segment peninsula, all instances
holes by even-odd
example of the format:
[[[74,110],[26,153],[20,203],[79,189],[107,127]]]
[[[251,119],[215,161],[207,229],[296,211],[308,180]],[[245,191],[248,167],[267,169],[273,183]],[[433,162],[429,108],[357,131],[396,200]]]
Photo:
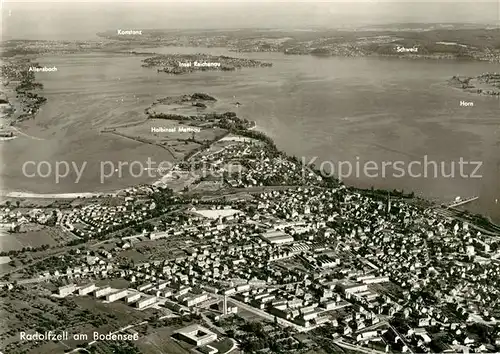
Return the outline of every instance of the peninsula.
[[[168,151],[166,157],[169,161],[178,162],[188,158],[196,153],[208,149],[215,142],[223,138],[233,131],[246,131],[255,128],[255,122],[240,118],[233,112],[228,110],[234,106],[233,102],[218,99],[206,93],[195,93],[177,96],[170,96],[158,99],[151,104],[145,111],[146,118],[138,122],[103,128],[101,132],[137,141],[141,143],[154,145]]]
[[[1,81],[0,102],[0,140],[5,141],[16,139],[18,131],[13,126],[18,122],[33,118],[47,99],[39,94],[44,85],[36,81],[35,74],[41,68],[37,63],[33,63],[29,58],[18,60],[6,59],[1,67],[2,83]]]
[[[500,73],[484,73],[475,77],[466,77],[454,76],[447,81],[449,85],[455,88],[461,89],[467,92],[472,93],[483,95],[496,96],[500,96]]]

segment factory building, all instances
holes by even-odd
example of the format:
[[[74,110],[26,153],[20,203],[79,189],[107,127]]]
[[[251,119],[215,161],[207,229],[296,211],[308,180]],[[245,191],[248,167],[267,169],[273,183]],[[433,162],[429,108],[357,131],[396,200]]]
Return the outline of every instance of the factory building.
[[[133,303],[139,300],[141,296],[141,294],[139,293],[135,293],[126,297],[126,303],[129,304]]]
[[[107,287],[99,288],[94,291],[94,296],[97,298],[102,297],[112,292],[111,288],[108,285]]]
[[[91,283],[93,284],[88,284],[80,287],[78,291],[79,295],[84,296],[82,295],[86,295],[96,290],[96,288],[95,284]]]
[[[163,238],[165,238],[169,237],[169,235],[168,231],[164,231],[166,232],[160,232],[152,233],[150,234],[150,238],[151,240],[155,240]]]
[[[236,291],[239,292],[249,291],[250,289],[250,285],[248,284],[242,284],[244,285],[240,285],[236,287]]]
[[[293,237],[281,231],[270,231],[265,233],[260,236],[263,240],[270,244],[281,244],[290,243],[294,241]]]
[[[151,283],[146,284],[142,285],[137,288],[138,291],[145,291],[153,287],[153,284]]]
[[[184,300],[184,304],[189,307],[196,306],[196,305],[205,301],[208,299],[208,294],[200,294],[202,295],[193,296],[188,298]]]
[[[389,282],[390,280],[388,276],[383,276],[379,277],[375,277],[361,280],[365,284],[375,284]]]
[[[137,308],[140,309],[144,308],[153,304],[156,303],[157,299],[156,296],[152,296],[139,300],[135,303]]]
[[[77,288],[75,285],[76,284],[68,284],[70,285],[63,286],[58,288],[58,292],[59,296],[67,296],[73,293]]]
[[[128,292],[126,289],[124,289],[106,295],[106,300],[110,302],[114,302],[115,301],[123,298],[127,296]]]

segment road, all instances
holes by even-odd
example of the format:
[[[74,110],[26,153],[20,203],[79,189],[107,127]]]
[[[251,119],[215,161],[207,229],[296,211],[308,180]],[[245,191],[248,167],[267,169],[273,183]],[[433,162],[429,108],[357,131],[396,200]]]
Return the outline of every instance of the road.
[[[221,334],[221,335],[225,335],[226,331],[222,328],[213,323],[204,313],[200,313],[202,318],[206,323],[208,327],[215,330]]]
[[[234,350],[238,349],[238,343],[233,338],[229,338],[232,342],[233,343],[232,346],[225,354],[229,354],[230,353]]]
[[[441,208],[436,211],[442,216],[451,218],[465,222],[472,228],[478,231],[479,231],[483,234],[490,236],[500,236],[500,233],[495,231],[487,230],[473,223],[469,220],[467,218],[461,217],[458,213],[460,212],[453,209],[449,209]]]
[[[406,347],[407,347],[410,354],[414,354],[410,347],[407,343],[404,336],[402,336],[390,323],[389,326],[394,332],[401,340]]]
[[[270,321],[275,321],[275,316],[268,313],[264,311],[242,302],[231,298],[229,301],[233,303],[239,307],[249,312],[251,312],[261,317]],[[305,332],[313,328],[307,328],[303,327],[291,322],[278,317],[276,317],[279,324],[288,327],[292,327],[299,332]],[[220,297],[223,299],[223,296]]]
[[[386,321],[381,321],[375,324],[364,328],[356,332],[356,333],[370,331],[379,327],[383,326],[388,325],[388,322]]]
[[[37,137],[35,137],[23,132],[16,127],[12,125],[9,127],[14,130],[14,131],[20,135],[24,136],[31,139],[40,141],[44,141],[45,139]]]

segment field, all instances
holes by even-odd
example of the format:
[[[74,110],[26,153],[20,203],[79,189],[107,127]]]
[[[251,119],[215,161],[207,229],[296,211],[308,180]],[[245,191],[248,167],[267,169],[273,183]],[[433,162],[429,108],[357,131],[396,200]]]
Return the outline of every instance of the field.
[[[1,294],[0,309],[3,314],[3,320],[0,324],[0,338],[5,348],[8,344],[12,344],[7,352],[12,353],[30,352],[45,353],[61,353],[69,347],[74,348],[77,344],[91,341],[74,340],[73,334],[87,334],[90,339],[93,331],[103,334],[115,331],[131,324],[138,324],[156,314],[155,310],[138,311],[120,301],[109,304],[105,304],[89,296],[78,297],[74,296],[63,299],[59,299],[51,296],[51,289],[40,285],[9,291],[3,290]],[[40,343],[30,342],[19,342],[19,332],[24,331],[31,333],[35,330],[42,332],[50,330],[58,332],[67,331],[69,335],[69,340],[56,344],[49,342]]]
[[[225,135],[226,131],[220,128],[208,127],[199,127],[200,132],[186,132],[181,130],[196,128],[196,125],[188,125],[178,120],[162,119],[150,119],[137,124],[121,127],[117,127],[112,130],[105,130],[112,134],[147,144],[156,145],[163,148],[169,152],[164,160],[169,162],[180,159],[195,149],[200,147],[202,143],[211,142]],[[159,128],[166,129],[170,129],[173,131],[159,132],[154,130]],[[154,161],[158,164],[162,161]]]
[[[41,227],[37,226],[35,230],[17,233],[0,233],[0,250],[5,252],[13,250],[20,250],[25,247],[39,247],[43,245],[48,245],[53,246],[68,242],[75,238],[75,237],[55,227]]]
[[[263,318],[258,315],[254,313],[238,307],[238,315],[246,321],[251,322],[256,322],[265,321]],[[228,302],[229,306],[236,306],[238,305],[232,304],[229,300]]]
[[[162,119],[148,119],[148,120],[138,125],[120,128],[117,128],[116,131],[122,134],[133,137],[138,136],[138,137],[154,141],[158,143],[167,142],[173,142],[179,139],[184,140],[192,137],[193,133],[179,131],[179,128],[192,128],[196,126],[192,125],[188,125],[178,120]],[[214,140],[215,137],[224,133],[224,130],[219,128],[199,128],[202,130],[193,134],[196,140]],[[152,128],[160,128],[158,127],[167,128],[175,128],[175,132],[156,132],[152,131]]]
[[[153,241],[145,241],[134,243],[133,249],[129,249],[124,251],[119,254],[120,259],[132,260],[136,263],[140,263],[158,259],[174,259],[177,257],[186,256],[186,253],[181,249],[186,247],[184,243],[166,238],[167,239],[160,239]]]
[[[53,204],[55,201],[54,199],[32,198],[25,198],[21,199],[17,198],[12,198],[4,196],[0,196],[0,204],[5,205],[9,203],[14,206],[18,202],[20,203],[19,208],[46,208]]]
[[[214,192],[219,190],[223,188],[225,184],[221,181],[203,181],[191,187],[191,191],[195,191],[199,193],[202,192]]]

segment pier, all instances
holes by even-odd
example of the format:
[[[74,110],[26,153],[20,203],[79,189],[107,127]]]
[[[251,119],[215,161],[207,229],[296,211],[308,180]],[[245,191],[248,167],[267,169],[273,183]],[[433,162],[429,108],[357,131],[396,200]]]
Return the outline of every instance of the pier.
[[[469,203],[474,201],[478,199],[480,197],[476,196],[475,196],[468,198],[464,199],[460,199],[455,201],[448,204],[444,204],[443,206],[447,208],[453,208]]]

